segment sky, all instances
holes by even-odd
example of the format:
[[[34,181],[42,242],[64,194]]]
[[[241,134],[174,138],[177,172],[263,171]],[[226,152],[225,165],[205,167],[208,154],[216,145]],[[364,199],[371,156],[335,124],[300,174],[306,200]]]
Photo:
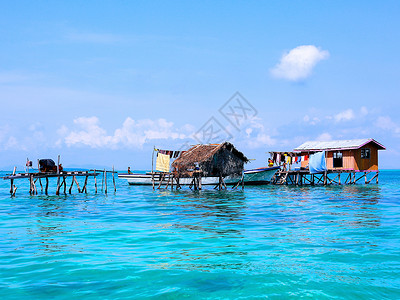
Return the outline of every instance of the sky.
[[[153,147],[170,150],[181,150],[198,143],[213,143],[229,140],[252,161],[248,168],[265,166],[269,151],[289,151],[306,141],[374,138],[388,149],[379,153],[380,168],[391,169],[400,168],[400,106],[399,101],[400,73],[400,1],[98,1],[1,1],[0,9],[0,169],[23,168],[27,158],[35,162],[39,159],[60,157],[64,167],[113,167],[122,171],[129,166],[135,170],[150,170]]]

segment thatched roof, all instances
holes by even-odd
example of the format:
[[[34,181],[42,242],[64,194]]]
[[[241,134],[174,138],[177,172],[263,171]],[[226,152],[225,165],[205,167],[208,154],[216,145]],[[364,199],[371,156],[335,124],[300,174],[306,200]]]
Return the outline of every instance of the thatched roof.
[[[195,145],[187,151],[182,153],[172,164],[172,167],[178,168],[182,172],[194,167],[195,162],[199,163],[201,169],[206,177],[208,175],[212,176],[216,169],[224,175],[224,176],[229,173],[238,173],[240,169],[243,169],[243,164],[248,162],[249,160],[243,153],[238,150],[229,142],[225,142],[220,144]]]

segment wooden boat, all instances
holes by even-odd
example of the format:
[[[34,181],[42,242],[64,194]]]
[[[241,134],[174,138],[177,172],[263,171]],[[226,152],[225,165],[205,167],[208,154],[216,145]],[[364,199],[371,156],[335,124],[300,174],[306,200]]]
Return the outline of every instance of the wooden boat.
[[[257,185],[268,184],[273,176],[280,167],[276,166],[274,167],[268,167],[249,170],[244,170],[244,181],[245,185]],[[130,185],[152,185],[152,175],[150,171],[146,173],[131,173],[133,174],[121,173],[117,176],[122,179],[126,179]],[[219,182],[219,177],[215,176],[208,177],[201,177],[202,185],[217,185]],[[228,176],[224,178],[225,185],[235,185],[241,180],[241,176]],[[192,178],[179,178],[180,185],[188,185],[192,182]],[[156,185],[160,184],[161,177],[161,173],[154,173],[154,180]],[[169,174],[165,174],[162,185],[166,184],[169,178]]]
[[[267,167],[248,170],[244,170],[244,181],[245,185],[259,185],[268,184],[271,180],[274,175],[280,168],[279,166],[274,166],[270,167]]]

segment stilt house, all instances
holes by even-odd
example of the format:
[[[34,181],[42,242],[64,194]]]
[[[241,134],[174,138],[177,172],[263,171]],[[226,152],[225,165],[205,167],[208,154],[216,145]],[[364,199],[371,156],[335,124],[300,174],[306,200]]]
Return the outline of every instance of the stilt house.
[[[303,156],[308,156],[316,152],[325,151],[326,163],[327,169],[332,171],[339,170],[368,171],[378,171],[378,151],[387,149],[383,145],[371,138],[369,139],[339,140],[333,141],[309,141],[304,143],[295,149],[293,150]],[[306,168],[308,164],[308,160],[301,160],[301,168]]]
[[[213,176],[220,176],[224,177],[230,175],[241,175],[244,169],[244,164],[248,162],[249,160],[243,153],[239,151],[229,142],[225,142],[220,144],[196,145],[181,154],[172,164],[172,166],[179,175],[179,177],[191,177],[194,170],[199,169],[204,177]]]

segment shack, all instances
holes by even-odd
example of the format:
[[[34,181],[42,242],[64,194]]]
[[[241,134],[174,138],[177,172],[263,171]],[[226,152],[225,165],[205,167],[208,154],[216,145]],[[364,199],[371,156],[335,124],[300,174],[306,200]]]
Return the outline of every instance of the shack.
[[[238,150],[230,142],[226,142],[219,144],[199,144],[194,146],[188,150],[181,153],[181,154],[172,164],[175,179],[201,176],[202,177],[220,177],[219,187],[226,186],[224,182],[224,177],[237,175],[241,176],[244,169],[244,164],[248,162],[249,160],[243,153]],[[199,181],[201,185],[201,178]]]

